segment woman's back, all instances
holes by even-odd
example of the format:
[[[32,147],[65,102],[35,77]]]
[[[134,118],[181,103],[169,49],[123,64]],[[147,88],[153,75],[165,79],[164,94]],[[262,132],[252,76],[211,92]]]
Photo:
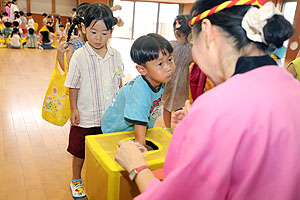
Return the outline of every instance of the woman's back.
[[[173,170],[186,166],[193,172],[193,178],[186,176],[184,172],[173,181],[174,187],[179,184],[185,185],[191,193],[181,196],[190,199],[196,199],[201,196],[205,199],[239,199],[259,200],[268,199],[277,200],[288,199],[300,199],[300,167],[300,158],[299,154],[300,142],[300,84],[289,74],[277,66],[264,66],[246,73],[236,75],[222,84],[202,95],[195,101],[189,113],[176,128],[168,152],[165,164],[166,177]],[[175,192],[174,197],[180,195]]]

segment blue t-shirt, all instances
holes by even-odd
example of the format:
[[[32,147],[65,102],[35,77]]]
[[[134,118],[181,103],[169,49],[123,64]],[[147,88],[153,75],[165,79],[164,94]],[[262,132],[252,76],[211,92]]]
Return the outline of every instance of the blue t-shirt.
[[[149,128],[153,128],[156,120],[160,115],[162,111],[160,104],[162,97],[164,85],[163,83],[157,88],[153,87],[146,78],[140,75],[135,78],[128,83],[120,89],[119,93],[114,97],[112,105],[108,108],[102,118],[101,123],[101,128],[104,133],[109,133],[133,130],[135,124],[146,126]]]

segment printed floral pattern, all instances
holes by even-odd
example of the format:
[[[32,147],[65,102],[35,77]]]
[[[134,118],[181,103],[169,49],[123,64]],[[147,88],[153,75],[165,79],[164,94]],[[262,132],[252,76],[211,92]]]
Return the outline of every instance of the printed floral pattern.
[[[67,98],[68,96],[69,95],[65,94],[61,96],[60,96],[57,91],[57,88],[53,88],[53,93],[46,98],[46,103],[47,104],[43,105],[43,109],[44,109],[51,113],[55,115],[57,115],[58,111],[61,109],[64,102]],[[66,118],[68,117],[64,116],[62,117]]]

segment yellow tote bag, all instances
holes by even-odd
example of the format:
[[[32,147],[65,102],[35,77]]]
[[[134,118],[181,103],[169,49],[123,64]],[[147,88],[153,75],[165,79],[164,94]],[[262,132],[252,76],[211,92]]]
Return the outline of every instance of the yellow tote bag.
[[[44,100],[42,108],[42,117],[47,121],[53,124],[58,126],[62,126],[66,123],[70,116],[71,110],[70,111],[69,94],[69,90],[68,88],[64,86],[65,81],[68,70],[68,66],[66,60],[64,58],[65,72],[62,76],[58,68],[59,65],[57,59],[56,62],[55,67],[52,74],[46,94]]]

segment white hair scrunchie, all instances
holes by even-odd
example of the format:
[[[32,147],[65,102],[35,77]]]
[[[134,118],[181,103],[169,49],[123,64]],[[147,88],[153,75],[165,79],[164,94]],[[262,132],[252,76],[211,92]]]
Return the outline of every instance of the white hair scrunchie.
[[[266,43],[263,32],[263,27],[267,24],[267,20],[271,18],[275,15],[281,15],[280,11],[276,8],[272,2],[267,2],[265,5],[260,8],[255,7],[251,7],[247,12],[243,18],[242,22],[242,26],[243,28],[246,32],[248,38],[252,41]]]

